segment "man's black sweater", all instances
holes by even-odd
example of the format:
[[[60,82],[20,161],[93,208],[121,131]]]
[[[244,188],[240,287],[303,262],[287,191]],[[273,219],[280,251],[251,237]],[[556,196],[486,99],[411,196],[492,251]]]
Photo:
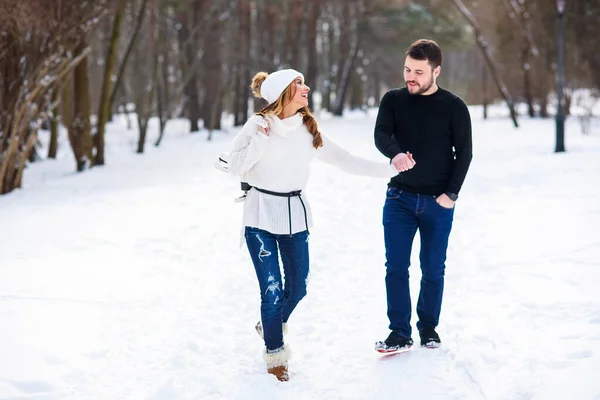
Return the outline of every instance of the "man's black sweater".
[[[380,152],[391,159],[400,153],[411,152],[417,165],[391,179],[389,185],[414,193],[437,196],[446,192],[459,193],[467,173],[472,157],[472,140],[470,115],[466,105],[459,97],[447,90],[440,88],[432,95],[411,95],[406,88],[391,90],[384,95],[381,101],[375,127],[375,143]]]

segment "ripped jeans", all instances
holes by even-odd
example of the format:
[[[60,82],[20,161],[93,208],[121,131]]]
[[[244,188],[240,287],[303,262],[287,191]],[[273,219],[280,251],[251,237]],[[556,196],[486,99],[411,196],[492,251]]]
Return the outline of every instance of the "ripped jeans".
[[[309,269],[308,232],[304,231],[293,234],[274,234],[257,228],[245,227],[245,233],[246,243],[256,271],[261,293],[261,318],[263,327],[264,339],[267,350],[277,350],[283,346],[282,324],[287,322],[291,314],[300,301],[306,294],[307,281]],[[284,276],[283,285],[278,253],[281,254]]]

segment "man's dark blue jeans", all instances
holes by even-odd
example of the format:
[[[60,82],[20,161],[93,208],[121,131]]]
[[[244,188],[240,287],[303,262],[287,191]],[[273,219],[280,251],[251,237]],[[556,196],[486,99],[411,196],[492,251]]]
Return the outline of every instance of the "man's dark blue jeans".
[[[412,193],[390,186],[387,191],[383,214],[384,236],[386,252],[386,283],[388,316],[391,330],[407,338],[411,338],[411,302],[409,286],[409,270],[412,246],[415,235],[419,229],[421,242],[420,259],[422,276],[417,307],[418,322],[417,329],[434,328],[438,325],[441,308],[444,284],[445,262],[449,236],[452,226],[454,210],[442,207],[436,201],[436,196]]]
[[[245,233],[246,243],[256,271],[261,293],[261,317],[263,329],[264,339],[267,350],[276,350],[283,347],[282,324],[287,322],[291,314],[300,301],[307,293],[306,288],[309,269],[308,232],[304,231],[293,234],[274,234],[257,228],[245,227]],[[284,274],[284,282],[281,273],[278,251],[281,255]]]

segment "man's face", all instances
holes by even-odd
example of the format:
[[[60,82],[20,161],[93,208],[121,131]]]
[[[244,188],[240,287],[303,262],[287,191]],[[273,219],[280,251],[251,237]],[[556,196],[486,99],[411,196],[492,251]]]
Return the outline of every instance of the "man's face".
[[[404,73],[404,77],[406,85],[410,94],[419,95],[427,92],[433,85],[441,69],[438,65],[434,70],[427,60],[417,60],[407,56],[405,62]]]

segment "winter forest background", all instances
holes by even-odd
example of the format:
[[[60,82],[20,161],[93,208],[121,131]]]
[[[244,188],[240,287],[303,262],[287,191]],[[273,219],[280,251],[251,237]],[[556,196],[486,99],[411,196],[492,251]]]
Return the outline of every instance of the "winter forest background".
[[[262,101],[252,100],[248,85],[253,74],[260,70],[270,71],[288,66],[301,70],[312,89],[310,103],[316,112],[323,110],[339,116],[346,109],[364,109],[375,106],[386,89],[403,85],[402,70],[405,48],[417,38],[431,38],[439,42],[446,53],[439,84],[456,92],[471,104],[489,104],[503,101],[518,126],[519,112],[533,118],[551,118],[556,110],[556,0],[120,0],[0,0],[0,195],[23,185],[25,167],[30,163],[56,157],[59,127],[66,129],[74,158],[74,170],[83,171],[105,163],[105,126],[115,113],[128,113],[139,128],[137,152],[143,153],[146,145],[159,146],[166,125],[176,117],[189,120],[189,133],[203,132],[210,141],[213,131],[221,129],[223,116],[231,116],[233,125],[243,124],[253,108],[261,107]],[[584,133],[589,130],[589,120],[600,89],[600,0],[568,0],[565,13],[565,68],[564,111],[568,115],[576,105]],[[161,133],[154,143],[145,143],[148,122],[157,117]],[[47,154],[37,149],[42,134],[48,137]]]
[[[564,87],[561,106],[566,115],[565,152],[555,149],[558,81],[557,0],[0,0],[0,400],[223,400],[289,399],[300,400],[600,400],[600,299],[598,295],[600,243],[600,0],[566,0],[564,19]],[[439,84],[465,98],[472,116],[474,157],[457,205],[448,254],[439,350],[416,348],[402,355],[382,358],[373,349],[374,342],[387,336],[385,257],[381,215],[387,180],[355,176],[315,160],[306,190],[316,219],[310,240],[311,262],[307,297],[294,313],[286,341],[293,349],[289,382],[282,383],[266,372],[261,354],[264,344],[253,328],[260,317],[258,287],[249,254],[239,243],[242,204],[232,201],[241,194],[239,180],[213,168],[217,155],[227,150],[249,115],[265,102],[251,98],[249,86],[253,73],[291,67],[302,70],[311,89],[309,102],[324,133],[352,153],[382,163],[389,162],[374,147],[373,134],[378,102],[387,89],[404,86],[402,70],[407,46],[418,38],[435,39],[445,50]],[[420,276],[417,235],[411,261],[411,296],[416,300]]]

